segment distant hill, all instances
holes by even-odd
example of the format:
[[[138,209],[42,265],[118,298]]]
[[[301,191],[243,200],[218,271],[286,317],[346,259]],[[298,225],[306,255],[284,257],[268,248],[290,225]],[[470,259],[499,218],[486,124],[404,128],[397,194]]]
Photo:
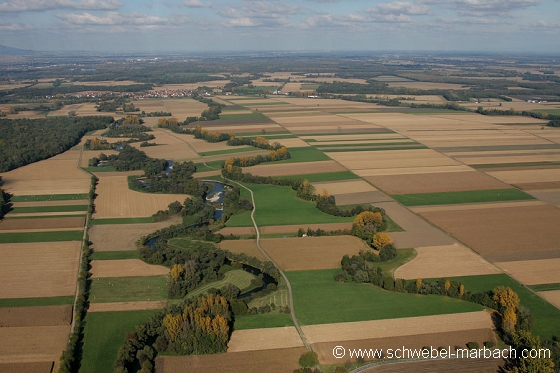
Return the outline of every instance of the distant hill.
[[[5,46],[0,44],[0,55],[23,55],[34,54],[35,52],[36,51]]]

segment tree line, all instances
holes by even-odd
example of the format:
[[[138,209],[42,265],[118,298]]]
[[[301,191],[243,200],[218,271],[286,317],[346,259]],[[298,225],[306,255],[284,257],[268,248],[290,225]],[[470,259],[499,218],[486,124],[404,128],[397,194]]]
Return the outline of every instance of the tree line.
[[[4,172],[38,161],[54,156],[63,152],[78,144],[80,140],[87,132],[105,128],[113,122],[112,117],[92,116],[90,117],[50,117],[38,119],[0,119],[0,172]]]
[[[8,212],[10,205],[9,206],[9,201],[10,195],[7,193],[2,189],[3,181],[1,175],[0,178],[0,220],[2,219],[4,215]]]

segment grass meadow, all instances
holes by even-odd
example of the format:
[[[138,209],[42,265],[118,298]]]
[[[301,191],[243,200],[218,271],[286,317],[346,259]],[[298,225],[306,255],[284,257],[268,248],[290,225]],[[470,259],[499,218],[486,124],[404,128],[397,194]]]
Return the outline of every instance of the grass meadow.
[[[81,241],[83,237],[83,231],[62,231],[58,232],[54,231],[55,232],[26,232],[4,233],[0,233],[0,243],[14,243],[37,242],[50,242],[73,241]]]
[[[26,202],[47,201],[51,201],[74,200],[85,200],[89,199],[89,194],[56,194],[54,195],[39,195],[17,196],[12,196],[10,199],[11,202]]]
[[[167,298],[167,281],[165,276],[133,276],[131,277],[101,278],[96,278],[92,279],[92,283],[90,295],[90,302],[95,303],[118,302],[147,301],[163,300]]]
[[[156,311],[132,311],[110,312],[94,312],[88,313],[85,319],[83,354],[79,371],[79,373],[113,372],[118,350],[125,340],[126,333],[135,331],[135,326],[148,320]]]
[[[485,308],[479,305],[443,296],[409,294],[386,291],[371,284],[345,283],[339,283],[334,280],[334,275],[340,271],[338,268],[331,270],[299,271],[287,272],[286,274],[293,288],[294,304],[296,315],[301,324],[307,325],[374,320],[389,319],[479,311]]]
[[[511,188],[512,189],[481,190],[452,192],[430,193],[392,195],[390,196],[405,206],[441,205],[448,204],[476,203],[487,202],[509,201],[518,200],[529,200],[535,198],[517,189]]]

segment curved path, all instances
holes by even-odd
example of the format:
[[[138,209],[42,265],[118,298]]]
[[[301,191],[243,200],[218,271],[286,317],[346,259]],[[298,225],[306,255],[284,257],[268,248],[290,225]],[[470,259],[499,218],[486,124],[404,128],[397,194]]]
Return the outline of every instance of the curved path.
[[[293,300],[292,290],[291,285],[288,279],[281,268],[279,266],[271,257],[260,245],[260,233],[258,227],[254,218],[254,213],[256,210],[256,206],[254,196],[252,190],[241,184],[232,180],[226,179],[228,182],[232,182],[249,191],[251,196],[253,207],[251,214],[251,219],[255,229],[256,233],[256,243],[258,248],[267,259],[274,264],[274,266],[278,269],[284,280],[286,284],[288,291],[288,301],[290,309],[290,313],[295,327],[305,347],[310,351],[312,351],[311,347],[306,339],[302,330],[299,324],[295,315]]]

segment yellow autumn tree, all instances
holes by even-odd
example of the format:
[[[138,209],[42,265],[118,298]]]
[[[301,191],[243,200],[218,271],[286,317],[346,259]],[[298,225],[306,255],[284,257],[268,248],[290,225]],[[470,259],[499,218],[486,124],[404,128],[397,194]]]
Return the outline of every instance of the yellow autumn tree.
[[[178,280],[184,272],[185,271],[184,267],[180,264],[175,264],[170,271],[171,277],[174,282]]]
[[[449,279],[447,279],[444,284],[444,288],[446,292],[450,289],[451,285],[451,283]]]
[[[393,243],[393,241],[391,237],[386,233],[375,233],[373,237],[372,245],[375,249],[380,250],[385,246]]]
[[[353,223],[361,227],[365,227],[369,225],[372,225],[378,228],[382,225],[383,219],[381,212],[364,211],[357,215]]]
[[[163,322],[164,327],[165,326],[166,330],[168,333],[171,341],[175,341],[179,335],[180,326],[183,320],[183,315],[178,315],[168,314],[164,317]]]
[[[502,327],[506,332],[511,333],[515,331],[515,327],[517,323],[517,316],[516,312],[520,302],[519,296],[509,287],[499,286],[494,289],[493,301],[498,305],[498,309],[502,315]]]
[[[418,292],[420,290],[422,286],[422,282],[423,282],[421,278],[418,278],[416,281],[416,288]]]

